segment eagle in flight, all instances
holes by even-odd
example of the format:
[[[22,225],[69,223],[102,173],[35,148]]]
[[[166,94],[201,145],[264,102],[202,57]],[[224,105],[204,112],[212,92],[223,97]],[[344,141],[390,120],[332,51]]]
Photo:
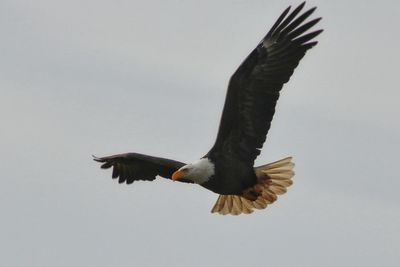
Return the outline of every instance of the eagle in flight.
[[[177,181],[197,184],[218,194],[220,194],[211,212],[236,215],[252,213],[254,209],[263,209],[276,200],[278,195],[283,194],[292,183],[294,165],[291,157],[261,166],[255,167],[254,162],[261,150],[275,112],[275,107],[283,85],[288,82],[294,70],[307,51],[318,43],[313,39],[320,34],[323,30],[308,31],[321,20],[321,17],[306,21],[314,11],[315,7],[303,12],[305,1],[291,12],[289,7],[282,13],[266,35],[231,76],[218,132],[215,143],[207,154],[195,162],[188,164],[169,159],[136,153],[128,153],[102,157],[94,157],[95,161],[102,163],[101,168],[105,169],[112,168],[112,177],[122,183],[130,184],[138,180],[152,181],[158,176]]]

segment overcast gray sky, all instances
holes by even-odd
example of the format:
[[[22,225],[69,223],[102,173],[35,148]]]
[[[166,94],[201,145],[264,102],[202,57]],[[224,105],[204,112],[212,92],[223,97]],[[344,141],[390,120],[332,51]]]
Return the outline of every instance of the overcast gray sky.
[[[257,164],[262,164],[292,155],[296,164],[295,185],[272,206],[247,216],[221,216],[209,213],[218,196],[200,187],[158,179],[155,183],[139,182],[130,186],[120,185],[110,178],[111,172],[101,170],[90,157],[133,151],[191,162],[205,154],[214,141],[229,77],[267,31],[286,6],[300,4],[296,1],[238,0],[167,1],[39,0],[0,0],[0,171],[0,266],[330,266],[398,266],[400,259],[400,191],[399,162],[400,137],[399,49],[400,5],[398,1],[309,1],[307,7],[318,6],[315,16],[323,16],[320,26],[326,30],[319,38],[320,44],[308,53],[283,91],[268,138]]]

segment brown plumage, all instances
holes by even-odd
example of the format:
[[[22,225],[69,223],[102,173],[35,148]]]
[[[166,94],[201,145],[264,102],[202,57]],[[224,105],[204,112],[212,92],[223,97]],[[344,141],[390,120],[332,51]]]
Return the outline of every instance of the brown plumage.
[[[257,184],[253,187],[247,190],[254,190],[258,192],[257,198],[247,197],[245,191],[242,196],[236,195],[220,195],[211,211],[213,213],[218,213],[224,215],[229,214],[234,215],[238,215],[242,213],[247,214],[252,213],[254,209],[263,209],[277,200],[278,195],[286,193],[288,187],[293,184],[292,178],[294,175],[292,159],[293,158],[289,157],[284,159],[255,168],[255,172],[257,177]]]
[[[306,52],[318,43],[313,39],[320,34],[323,30],[308,31],[319,22],[321,18],[306,21],[317,8],[312,8],[302,13],[305,3],[302,3],[291,12],[289,7],[281,15],[266,35],[238,68],[230,79],[217,137],[213,146],[207,154],[198,161],[191,164],[187,164],[173,160],[134,153],[128,153],[94,159],[102,164],[102,168],[113,168],[112,178],[118,179],[120,183],[132,183],[138,180],[154,180],[157,175],[171,180],[198,184],[220,195],[212,211],[221,214],[233,214],[250,213],[255,209],[263,209],[268,205],[276,201],[278,195],[284,194],[292,183],[293,169],[293,164],[289,158],[258,167],[254,167],[254,162],[260,152],[270,128],[282,87],[288,81]]]

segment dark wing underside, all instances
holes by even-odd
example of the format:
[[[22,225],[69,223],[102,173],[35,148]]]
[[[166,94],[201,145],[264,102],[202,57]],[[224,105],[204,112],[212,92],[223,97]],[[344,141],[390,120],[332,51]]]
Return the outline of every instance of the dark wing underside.
[[[250,54],[231,77],[229,84],[219,130],[216,141],[208,156],[215,157],[222,155],[246,161],[252,165],[259,154],[265,140],[275,111],[275,107],[283,84],[287,82],[301,59],[305,55],[306,51],[316,45],[316,41],[311,40],[323,31],[321,30],[305,33],[321,19],[319,18],[303,23],[315,11],[315,7],[299,15],[304,6],[304,2],[289,14],[290,7],[285,10],[275,23],[269,32],[259,44]]]
[[[137,153],[127,153],[104,157],[99,157],[101,158],[94,157],[94,160],[103,163],[100,168],[107,169],[113,167],[112,178],[114,179],[118,179],[119,183],[125,183],[130,184],[138,180],[144,180],[151,181],[155,179],[157,175],[166,178],[171,179],[172,173],[185,165],[184,163],[168,159],[150,156]],[[186,180],[180,180],[183,182],[191,182]]]

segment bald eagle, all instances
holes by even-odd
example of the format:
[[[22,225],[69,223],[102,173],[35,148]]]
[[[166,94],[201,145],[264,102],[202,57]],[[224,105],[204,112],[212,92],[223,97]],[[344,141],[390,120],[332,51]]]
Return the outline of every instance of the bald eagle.
[[[236,215],[252,213],[254,209],[263,209],[276,200],[278,195],[283,194],[292,183],[293,171],[293,164],[290,157],[265,165],[254,167],[254,162],[261,150],[272,121],[276,104],[283,86],[289,79],[306,52],[318,43],[314,40],[323,30],[308,31],[322,18],[316,18],[305,22],[314,11],[315,7],[303,12],[305,1],[290,13],[290,5],[280,16],[266,35],[231,76],[218,132],[215,143],[208,153],[197,161],[189,164],[173,160],[136,153],[128,153],[102,157],[94,157],[95,161],[102,163],[101,168],[106,169],[113,167],[112,178],[117,179],[122,183],[130,184],[138,180],[152,181],[158,176],[177,181],[197,184],[220,195],[211,212]]]

